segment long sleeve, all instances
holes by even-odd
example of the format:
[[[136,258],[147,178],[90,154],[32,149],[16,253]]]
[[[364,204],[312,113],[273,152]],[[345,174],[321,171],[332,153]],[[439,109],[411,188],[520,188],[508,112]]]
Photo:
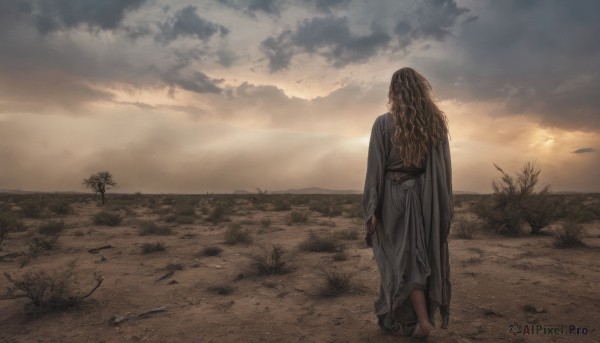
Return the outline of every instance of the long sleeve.
[[[444,160],[446,180],[446,186],[447,192],[449,199],[449,220],[452,220],[454,214],[453,195],[452,175],[451,156],[450,151],[449,140],[447,136],[446,137],[443,144],[444,154]],[[448,230],[449,232],[450,227],[449,225]]]
[[[384,128],[382,124],[382,117],[380,116],[375,121],[372,128],[371,133],[368,151],[367,166],[363,197],[363,210],[365,223],[367,223],[371,216],[378,213],[381,202],[381,198],[383,191],[383,187],[386,158],[386,147],[384,141]]]

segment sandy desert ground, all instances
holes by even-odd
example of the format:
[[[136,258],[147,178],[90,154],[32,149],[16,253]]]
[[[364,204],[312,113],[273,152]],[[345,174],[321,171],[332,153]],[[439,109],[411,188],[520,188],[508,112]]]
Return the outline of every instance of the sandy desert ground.
[[[55,270],[76,259],[75,276],[82,290],[89,290],[94,284],[93,273],[101,274],[104,281],[96,291],[73,309],[34,317],[24,314],[27,298],[0,300],[0,342],[411,342],[420,340],[392,336],[381,331],[377,325],[372,305],[377,296],[379,277],[372,251],[364,242],[362,221],[359,213],[360,195],[261,196],[256,195],[200,196],[110,196],[105,207],[121,214],[124,220],[117,226],[96,225],[91,218],[103,209],[93,196],[46,195],[42,201],[52,201],[60,197],[71,203],[73,213],[58,216],[45,208],[40,218],[23,218],[24,228],[10,233],[2,245],[0,271],[18,277],[31,270]],[[462,239],[452,236],[449,243],[453,292],[449,328],[436,328],[428,342],[600,342],[600,228],[598,220],[586,223],[585,247],[562,249],[554,247],[552,235],[524,235],[520,237],[505,237],[484,229],[476,231],[472,239]],[[261,245],[270,249],[274,243],[285,247],[284,258],[296,267],[290,273],[261,276],[252,263],[251,255],[259,253]],[[27,252],[32,233],[49,220],[63,220],[65,225],[54,248],[42,251],[27,261],[21,253]],[[344,252],[313,252],[299,250],[299,244],[307,239],[309,230],[321,236],[334,235]],[[351,285],[348,291],[334,297],[321,296],[325,281],[323,270],[349,273]],[[527,327],[563,325],[566,332],[571,324],[588,333],[579,335],[535,334],[513,334],[508,330],[512,323]],[[251,234],[251,243],[225,244],[225,233],[235,223]],[[320,199],[337,202],[339,211],[328,216],[310,209],[310,203]],[[2,195],[0,201],[5,210],[18,213],[19,201],[32,195]],[[155,222],[162,228],[170,228],[171,234],[140,235],[139,230],[146,221]],[[232,210],[223,221],[209,222],[218,201],[224,201]],[[160,307],[167,309],[111,325],[111,319]],[[466,200],[456,208],[456,218],[474,217]],[[142,253],[143,243],[164,243],[165,251]],[[306,222],[289,223],[292,211],[308,215]],[[223,249],[218,256],[205,256],[202,249],[215,246]],[[0,293],[11,285],[5,276],[0,277]],[[92,254],[88,250],[106,245],[113,246]],[[289,210],[282,202],[290,203]]]

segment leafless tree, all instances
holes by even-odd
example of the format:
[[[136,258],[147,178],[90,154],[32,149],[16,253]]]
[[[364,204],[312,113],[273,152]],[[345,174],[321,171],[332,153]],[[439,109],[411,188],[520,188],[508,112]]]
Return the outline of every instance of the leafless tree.
[[[111,173],[107,171],[103,171],[92,175],[88,178],[84,179],[83,183],[86,188],[91,188],[97,194],[100,192],[103,206],[105,203],[105,192],[112,187],[116,186],[116,182],[115,182]]]

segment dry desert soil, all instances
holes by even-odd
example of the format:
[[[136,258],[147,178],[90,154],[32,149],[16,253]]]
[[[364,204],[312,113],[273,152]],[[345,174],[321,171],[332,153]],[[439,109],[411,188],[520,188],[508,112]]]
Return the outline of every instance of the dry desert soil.
[[[80,292],[89,291],[95,284],[94,275],[101,275],[104,281],[95,292],[71,309],[36,315],[26,314],[28,298],[0,299],[0,342],[417,342],[421,340],[388,335],[378,327],[373,307],[379,287],[379,276],[372,249],[364,243],[359,195],[207,195],[193,196],[159,195],[108,195],[108,203],[102,207],[92,195],[59,195],[3,195],[0,200],[4,210],[18,215],[21,202],[34,200],[43,202],[38,218],[20,217],[23,227],[8,234],[0,252],[0,271],[17,280],[28,272],[45,271],[50,275],[75,260],[73,277]],[[600,232],[599,221],[585,223],[584,247],[560,248],[553,247],[553,235],[525,235],[508,238],[480,227],[469,240],[452,235],[449,242],[451,265],[452,295],[450,323],[447,329],[439,329],[439,316],[429,342],[600,342]],[[280,274],[259,274],[251,256],[271,251],[274,243],[284,247],[283,259],[293,270]],[[53,220],[62,220],[65,224],[54,247],[28,257],[30,241],[42,225]],[[313,252],[299,249],[310,233],[335,238],[336,248],[329,252]],[[323,296],[327,272],[345,276],[350,283],[345,291],[336,296]],[[94,224],[93,216],[103,210],[119,213],[123,220],[116,226]],[[235,226],[249,234],[250,242],[226,243],[226,232]],[[46,203],[63,200],[72,209],[71,213],[59,215],[49,210]],[[457,205],[455,217],[477,219],[468,206],[476,197]],[[140,231],[150,221],[166,231],[141,236]],[[165,250],[142,253],[144,243],[161,243]],[[13,285],[6,276],[0,275],[0,295]],[[203,254],[205,247],[218,247],[223,250],[215,257]],[[563,324],[563,335],[543,331]],[[328,210],[314,210],[325,203],[333,204]],[[214,213],[217,206],[223,206],[223,218]],[[164,310],[133,317],[156,307]],[[112,246],[91,254],[90,249],[108,245]],[[293,211],[298,218],[291,222]],[[520,325],[521,333],[513,332]]]

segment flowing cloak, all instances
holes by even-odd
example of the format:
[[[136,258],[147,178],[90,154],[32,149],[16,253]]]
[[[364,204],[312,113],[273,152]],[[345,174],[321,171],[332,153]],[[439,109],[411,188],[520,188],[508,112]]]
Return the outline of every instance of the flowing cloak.
[[[406,178],[407,173],[399,173],[405,177],[398,178],[389,170],[412,171],[404,165],[397,149],[393,148],[391,140],[394,130],[391,115],[388,113],[378,116],[373,125],[369,144],[367,168],[363,198],[363,208],[365,225],[374,214],[378,219],[375,232],[372,236],[373,252],[380,274],[380,284],[379,297],[374,304],[379,323],[383,328],[395,331],[404,330],[418,319],[410,303],[409,294],[416,286],[424,289],[430,322],[435,325],[434,317],[439,308],[442,321],[441,328],[447,328],[449,317],[449,308],[451,293],[449,256],[447,239],[453,214],[453,205],[451,163],[448,136],[436,146],[431,148],[424,158],[420,175]]]

